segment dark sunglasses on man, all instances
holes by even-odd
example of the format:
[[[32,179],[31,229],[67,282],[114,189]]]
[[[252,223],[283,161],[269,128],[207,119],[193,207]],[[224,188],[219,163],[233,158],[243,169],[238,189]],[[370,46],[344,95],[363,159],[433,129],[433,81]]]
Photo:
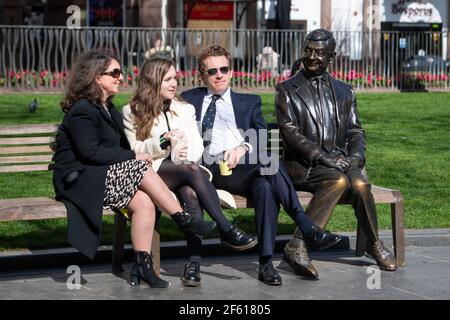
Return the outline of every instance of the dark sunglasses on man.
[[[113,70],[109,72],[105,72],[100,75],[108,75],[116,79],[119,79],[122,73],[122,70],[117,68],[113,69]]]
[[[219,70],[221,73],[222,74],[227,74],[230,70],[231,68],[229,66],[225,66],[218,69],[217,68],[213,68],[209,69],[206,71],[209,76],[215,76]]]

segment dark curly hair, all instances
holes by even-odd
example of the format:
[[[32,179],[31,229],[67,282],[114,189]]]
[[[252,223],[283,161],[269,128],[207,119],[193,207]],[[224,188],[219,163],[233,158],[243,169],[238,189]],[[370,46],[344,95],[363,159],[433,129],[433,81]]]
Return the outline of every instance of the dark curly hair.
[[[198,67],[200,74],[204,74],[206,65],[205,65],[204,61],[208,58],[212,56],[224,56],[228,59],[230,69],[232,67],[231,62],[232,61],[231,56],[228,50],[219,45],[214,45],[209,47],[201,51],[200,55],[197,60],[198,64]]]
[[[60,104],[63,112],[67,112],[75,102],[83,98],[88,100],[92,104],[100,104],[102,97],[102,91],[100,87],[96,82],[96,77],[100,74],[106,71],[112,60],[118,61],[117,57],[110,53],[95,50],[91,50],[84,53],[77,58],[70,71],[69,72],[64,97]],[[113,97],[109,97],[107,101],[108,104]]]

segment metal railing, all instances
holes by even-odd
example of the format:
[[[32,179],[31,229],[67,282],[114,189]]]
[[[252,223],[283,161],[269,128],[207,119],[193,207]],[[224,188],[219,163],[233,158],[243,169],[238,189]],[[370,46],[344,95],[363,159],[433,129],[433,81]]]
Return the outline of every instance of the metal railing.
[[[157,40],[161,40],[162,46],[152,50],[166,53],[175,59],[179,83],[182,89],[201,84],[197,70],[196,58],[200,51],[208,45],[219,44],[229,49],[233,57],[233,73],[232,86],[237,89],[262,90],[272,90],[277,83],[289,78],[291,66],[301,55],[306,32],[297,30],[217,30],[130,28],[110,28],[84,27],[80,29],[70,29],[63,27],[0,26],[0,89],[14,90],[55,91],[63,89],[68,69],[75,57],[86,50],[95,48],[109,50],[118,56],[124,71],[124,86],[132,89],[141,66]],[[387,90],[410,89],[414,90],[431,89],[447,90],[449,86],[449,63],[441,57],[447,57],[448,32],[441,32],[406,33],[377,31],[369,33],[357,32],[334,32],[337,42],[337,55],[329,71],[335,77],[351,84],[357,89],[374,90],[380,89]]]

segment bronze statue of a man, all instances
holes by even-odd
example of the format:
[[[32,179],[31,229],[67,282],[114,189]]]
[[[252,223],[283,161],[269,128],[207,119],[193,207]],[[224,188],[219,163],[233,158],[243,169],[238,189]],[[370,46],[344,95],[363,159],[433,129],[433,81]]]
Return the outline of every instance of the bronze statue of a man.
[[[338,201],[343,197],[347,197],[355,210],[355,214],[367,238],[366,252],[374,258],[382,270],[395,271],[397,267],[393,254],[385,248],[378,235],[376,208],[368,180],[362,172],[365,161],[365,134],[358,117],[355,93],[352,87],[331,77],[327,72],[327,68],[334,61],[336,42],[331,32],[323,29],[317,29],[308,34],[305,41],[303,55],[303,68],[293,77],[277,86],[276,103],[277,120],[285,147],[285,164],[297,190],[312,192],[314,195],[305,213],[321,228],[325,227]],[[292,238],[285,248],[285,260],[295,269],[303,263],[310,263],[300,232],[296,229]]]

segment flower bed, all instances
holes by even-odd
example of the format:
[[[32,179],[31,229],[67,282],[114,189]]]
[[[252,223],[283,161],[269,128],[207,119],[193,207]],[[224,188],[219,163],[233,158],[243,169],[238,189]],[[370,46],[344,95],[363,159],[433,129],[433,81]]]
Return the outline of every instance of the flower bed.
[[[388,88],[394,85],[404,88],[407,87],[432,87],[447,88],[449,85],[449,78],[448,74],[437,74],[418,72],[401,74],[398,76],[385,76],[371,72],[365,73],[352,69],[346,72],[342,71],[333,71],[329,74],[335,78],[350,84],[357,88]],[[19,71],[8,69],[4,77],[0,76],[0,87],[4,87],[47,88],[63,88],[66,82],[67,71],[60,71],[54,72],[47,70],[34,71],[24,70]],[[259,87],[273,87],[277,84],[290,78],[290,72],[288,69],[279,75],[273,75],[270,71],[250,72],[241,70],[239,71],[233,71],[233,76],[231,81],[233,86],[258,88]],[[178,84],[183,87],[193,87],[202,85],[199,72],[197,69],[185,71],[183,70],[177,71]],[[138,66],[134,66],[129,69],[124,67],[124,86],[133,86],[139,74]]]

